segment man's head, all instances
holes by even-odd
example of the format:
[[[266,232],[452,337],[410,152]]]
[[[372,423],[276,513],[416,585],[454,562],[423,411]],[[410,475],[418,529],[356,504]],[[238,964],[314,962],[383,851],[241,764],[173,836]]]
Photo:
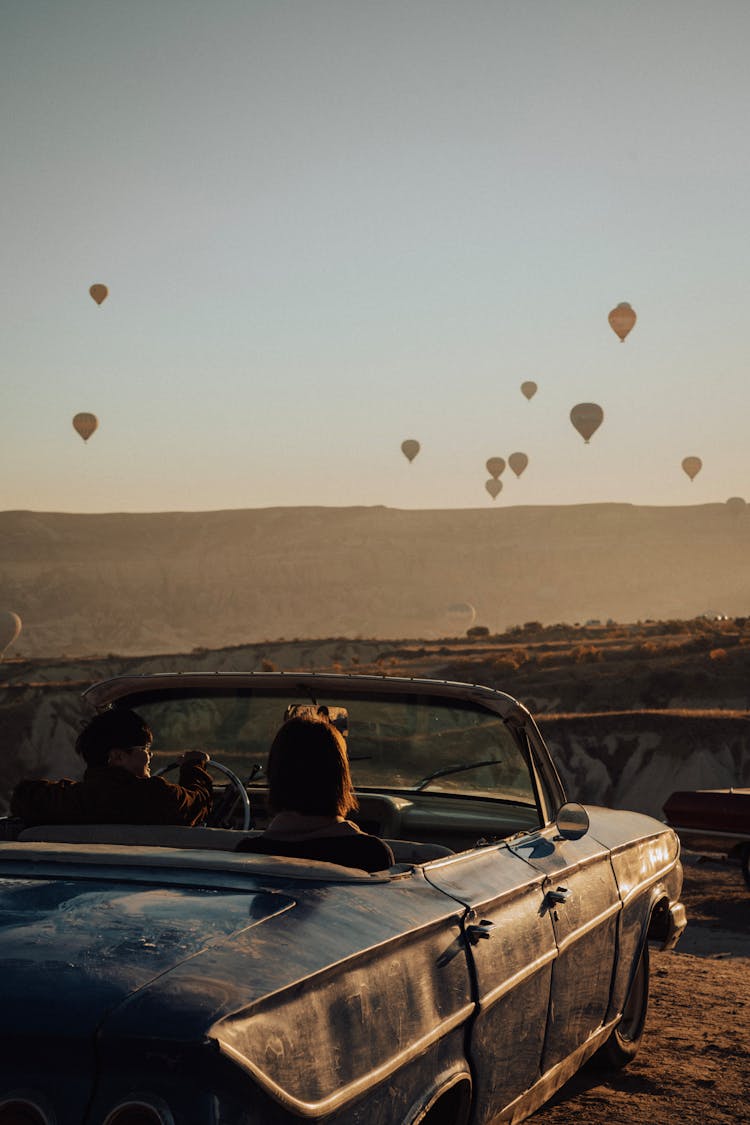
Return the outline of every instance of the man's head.
[[[112,708],[95,716],[80,733],[76,742],[76,749],[89,767],[119,766],[138,777],[146,778],[150,776],[150,749],[153,737],[151,730],[142,718],[134,712],[126,709]]]

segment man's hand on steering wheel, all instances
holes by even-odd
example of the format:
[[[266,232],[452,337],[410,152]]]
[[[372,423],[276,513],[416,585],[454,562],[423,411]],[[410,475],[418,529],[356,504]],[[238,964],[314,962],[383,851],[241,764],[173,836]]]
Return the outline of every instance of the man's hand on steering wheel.
[[[232,809],[237,799],[241,802],[242,814],[241,830],[246,831],[252,827],[252,820],[248,795],[244,784],[232,770],[217,761],[211,761],[210,754],[200,750],[187,750],[174,760],[156,771],[155,776],[160,776],[186,763],[199,763],[205,768],[210,762],[211,768],[225,774],[230,784],[218,805],[214,807],[205,819],[204,824],[211,827],[225,827],[221,822],[225,814],[225,809]],[[232,799],[232,790],[236,796]]]
[[[210,762],[210,755],[204,751],[198,750],[186,750],[177,761],[179,764],[196,763],[204,767]]]

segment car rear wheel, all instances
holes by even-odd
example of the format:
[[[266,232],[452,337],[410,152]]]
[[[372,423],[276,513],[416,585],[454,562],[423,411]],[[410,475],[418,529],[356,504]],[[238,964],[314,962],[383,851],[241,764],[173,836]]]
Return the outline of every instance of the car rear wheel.
[[[627,1065],[637,1054],[643,1034],[648,1006],[649,988],[649,956],[648,947],[645,943],[638,964],[625,1004],[621,1020],[601,1047],[592,1058],[592,1065],[602,1069],[619,1069]]]

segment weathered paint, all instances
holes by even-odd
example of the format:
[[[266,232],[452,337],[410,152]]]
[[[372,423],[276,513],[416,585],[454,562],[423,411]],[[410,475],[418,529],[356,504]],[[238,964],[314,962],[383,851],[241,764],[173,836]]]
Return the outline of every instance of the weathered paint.
[[[610,864],[608,850],[588,834],[577,840],[563,840],[552,825],[542,831],[514,841],[510,848],[544,876],[544,908],[551,915],[558,955],[553,966],[549,1016],[541,1071],[547,1071],[558,1063],[602,1025],[607,1015],[614,965],[617,918],[620,908],[616,881]],[[549,896],[563,887],[564,902],[553,902]]]
[[[499,1106],[510,1103],[538,1079],[541,1069],[553,963],[557,954],[551,917],[543,907],[543,876],[505,845],[492,845],[466,854],[438,861],[427,868],[427,877],[434,885],[471,908],[470,924],[486,924],[487,937],[469,936],[463,941],[472,959],[476,981],[478,1010],[471,1027],[470,1053],[475,1067],[475,1103],[473,1119],[477,1124],[491,1120]]]
[[[682,884],[682,871],[679,862],[679,841],[671,829],[642,814],[616,810],[608,810],[589,806],[590,834],[608,848],[622,906],[617,937],[618,956],[608,1017],[613,1019],[622,1011],[647,933],[650,917],[657,902],[664,901],[670,906],[677,904]]]

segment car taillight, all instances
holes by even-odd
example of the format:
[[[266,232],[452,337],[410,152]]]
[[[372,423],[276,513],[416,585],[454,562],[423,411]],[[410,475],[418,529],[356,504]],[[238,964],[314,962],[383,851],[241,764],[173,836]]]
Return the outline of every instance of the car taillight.
[[[50,1119],[39,1107],[30,1101],[15,1098],[0,1103],[0,1125],[49,1125]]]
[[[162,1105],[158,1107],[150,1102],[138,1099],[121,1103],[108,1114],[103,1125],[173,1125],[173,1117],[167,1108]],[[4,1125],[1,1119],[0,1125]]]

